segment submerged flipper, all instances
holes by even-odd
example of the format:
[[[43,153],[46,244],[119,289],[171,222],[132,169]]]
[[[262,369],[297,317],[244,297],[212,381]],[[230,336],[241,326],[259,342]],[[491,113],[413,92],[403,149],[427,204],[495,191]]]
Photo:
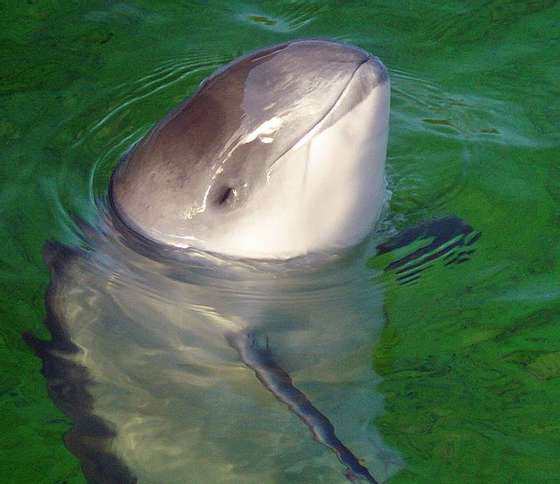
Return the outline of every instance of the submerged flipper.
[[[425,241],[426,243],[412,252],[390,263],[383,269],[387,272],[392,271],[397,274],[397,281],[402,284],[414,282],[420,277],[420,273],[432,266],[435,261],[441,259],[445,265],[460,264],[469,260],[471,255],[475,252],[474,243],[480,238],[481,234],[464,221],[456,216],[449,216],[442,218],[423,222],[415,227],[408,229],[387,241],[377,246],[378,255],[388,253],[415,243]]]
[[[378,483],[366,468],[362,465],[353,453],[336,436],[334,427],[327,417],[320,412],[308,399],[305,394],[295,387],[289,374],[277,364],[268,345],[268,340],[265,348],[259,347],[254,334],[242,332],[228,335],[228,341],[233,348],[237,350],[243,363],[254,371],[260,382],[279,400],[287,405],[293,413],[297,415],[308,427],[317,441],[333,450],[342,464],[346,466],[347,470],[345,475],[351,481],[363,479],[371,483]]]

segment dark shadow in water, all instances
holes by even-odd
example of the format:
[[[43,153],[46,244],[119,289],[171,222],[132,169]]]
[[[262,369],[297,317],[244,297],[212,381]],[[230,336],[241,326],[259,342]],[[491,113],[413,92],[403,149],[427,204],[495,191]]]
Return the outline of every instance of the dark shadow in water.
[[[401,284],[408,284],[417,281],[423,271],[432,267],[434,262],[441,259],[445,265],[465,263],[475,251],[474,244],[481,236],[481,232],[475,230],[463,220],[455,216],[448,216],[440,219],[425,221],[416,226],[401,233],[389,240],[377,246],[378,254],[384,254],[409,245],[417,241],[425,240],[429,242],[413,252],[390,263],[383,269],[387,272],[392,271],[397,275],[397,281]]]
[[[64,441],[69,450],[79,459],[83,473],[88,481],[94,483],[121,484],[130,484],[138,482],[128,469],[115,455],[110,452],[109,445],[115,433],[103,420],[93,414],[93,400],[87,389],[91,382],[86,368],[70,361],[69,357],[79,351],[69,338],[53,309],[53,299],[56,293],[56,281],[61,279],[54,274],[61,272],[64,266],[79,256],[79,249],[72,249],[56,242],[48,242],[44,248],[44,259],[51,273],[50,283],[46,297],[46,318],[45,323],[52,336],[52,341],[44,341],[29,333],[23,335],[25,341],[43,361],[42,373],[47,381],[49,395],[59,409],[73,421],[73,428],[64,436]]]

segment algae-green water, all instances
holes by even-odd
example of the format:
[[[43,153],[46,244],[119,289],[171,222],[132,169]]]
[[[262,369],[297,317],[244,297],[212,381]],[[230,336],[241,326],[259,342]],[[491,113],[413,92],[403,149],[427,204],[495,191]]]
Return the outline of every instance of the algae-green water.
[[[80,238],[75,219],[96,220],[96,197],[103,196],[112,169],[128,148],[215,69],[245,52],[291,39],[317,37],[352,43],[378,55],[390,70],[392,82],[391,132],[388,153],[388,173],[392,197],[386,219],[399,231],[426,220],[455,214],[482,234],[467,262],[449,265],[438,259],[411,284],[400,284],[396,273],[383,273],[385,326],[372,352],[372,370],[383,379],[377,388],[384,398],[384,410],[374,423],[384,441],[401,454],[404,465],[389,482],[430,482],[535,483],[560,481],[560,167],[557,159],[560,146],[560,4],[554,1],[394,2],[336,1],[264,1],[106,2],[88,1],[3,2],[0,8],[1,103],[0,310],[0,481],[7,483],[84,483],[78,460],[64,447],[63,436],[72,424],[48,398],[40,361],[21,339],[25,330],[46,338],[44,295],[49,280],[41,249],[48,239],[76,245]],[[373,274],[387,265],[389,258],[372,253],[368,263]]]

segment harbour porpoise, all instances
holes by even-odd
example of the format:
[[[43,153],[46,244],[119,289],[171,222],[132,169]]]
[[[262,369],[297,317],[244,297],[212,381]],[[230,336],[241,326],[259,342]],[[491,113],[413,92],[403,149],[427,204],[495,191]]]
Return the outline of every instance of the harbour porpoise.
[[[106,204],[95,227],[83,223],[84,249],[48,242],[44,255],[52,276],[46,301],[51,342],[25,336],[41,358],[51,397],[75,424],[64,439],[90,482],[200,483],[339,482],[341,462],[347,479],[374,482],[388,478],[400,466],[397,454],[385,445],[371,423],[382,407],[371,368],[371,347],[383,321],[381,290],[371,283],[362,263],[358,270],[344,254],[368,235],[386,204],[385,162],[388,136],[390,85],[388,72],[380,60],[355,46],[322,40],[299,40],[260,50],[230,63],[208,78],[193,96],[170,113],[124,156],[112,175]],[[381,248],[388,252],[415,237],[412,233]]]

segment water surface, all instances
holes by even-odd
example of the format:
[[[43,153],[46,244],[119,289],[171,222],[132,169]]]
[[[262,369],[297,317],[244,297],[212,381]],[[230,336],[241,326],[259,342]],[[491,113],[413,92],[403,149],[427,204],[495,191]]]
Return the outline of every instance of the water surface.
[[[5,4],[1,14],[2,96],[3,118],[0,122],[2,157],[0,292],[2,298],[0,404],[2,418],[0,473],[9,482],[84,482],[78,462],[61,441],[72,423],[48,400],[39,362],[20,337],[26,329],[46,338],[44,299],[49,276],[41,254],[45,240],[55,239],[70,245],[83,245],[83,235],[72,218],[78,216],[94,225],[113,165],[163,114],[195,90],[200,81],[220,65],[252,49],[300,37],[325,37],[354,43],[380,56],[391,71],[393,91],[388,168],[393,199],[381,229],[387,236],[434,217],[457,215],[483,234],[465,263],[448,265],[438,259],[416,279],[403,284],[393,271],[376,277],[398,254],[375,256],[375,237],[352,264],[357,274],[370,273],[373,285],[383,287],[384,329],[371,350],[375,391],[382,397],[384,409],[372,408],[372,431],[404,461],[392,465],[393,453],[385,459],[387,466],[402,468],[390,482],[555,482],[560,471],[560,338],[559,233],[558,103],[560,7],[557,2],[361,2],[356,1],[218,2],[110,2],[95,1],[80,5],[49,2]],[[370,303],[356,304],[355,311],[363,321]],[[364,278],[353,287],[360,294]]]

